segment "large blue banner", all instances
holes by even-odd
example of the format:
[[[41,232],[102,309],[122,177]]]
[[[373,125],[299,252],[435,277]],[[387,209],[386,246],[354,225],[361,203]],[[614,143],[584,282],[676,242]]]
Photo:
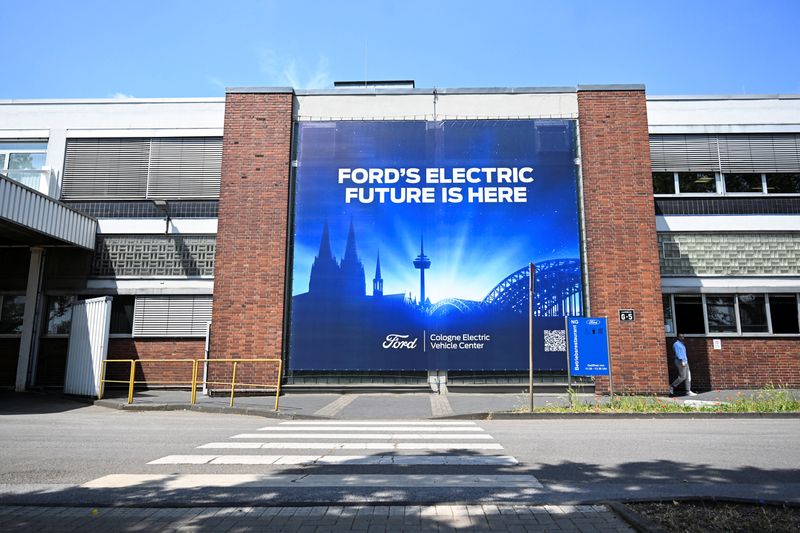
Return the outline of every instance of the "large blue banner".
[[[292,370],[520,370],[528,368],[528,263],[536,262],[535,331],[535,367],[544,370],[566,370],[563,316],[581,314],[581,277],[578,221],[575,122],[570,120],[449,120],[441,121],[359,121],[299,122],[297,130],[289,366]]]

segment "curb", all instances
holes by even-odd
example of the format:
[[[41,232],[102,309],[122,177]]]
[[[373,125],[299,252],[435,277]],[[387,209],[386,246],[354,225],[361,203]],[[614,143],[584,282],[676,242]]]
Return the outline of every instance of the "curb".
[[[531,420],[589,419],[650,419],[654,418],[673,419],[701,418],[706,419],[783,419],[787,418],[791,419],[800,418],[800,412],[777,412],[727,413],[692,412],[682,413],[635,413],[631,412],[609,413],[538,413],[522,412],[518,413],[506,412],[478,412],[474,413],[441,416],[430,418],[444,420],[448,419],[457,420],[512,420],[516,419]]]
[[[605,502],[604,505],[608,506],[615,514],[639,533],[668,533],[666,530],[645,516],[631,509],[622,503],[616,502]]]
[[[142,412],[151,411],[190,411],[203,413],[222,414],[235,414],[287,420],[298,419],[324,420],[328,417],[298,414],[290,414],[278,412],[265,408],[209,406],[185,404],[130,404],[109,400],[94,400],[91,404],[101,407],[118,410]]]

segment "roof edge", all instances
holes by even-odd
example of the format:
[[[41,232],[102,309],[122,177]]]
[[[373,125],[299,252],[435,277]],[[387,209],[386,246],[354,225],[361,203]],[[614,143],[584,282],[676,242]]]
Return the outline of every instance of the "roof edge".
[[[228,94],[292,94],[296,91],[291,87],[264,87],[247,86],[243,87],[226,87],[225,92]]]
[[[613,91],[645,91],[646,89],[645,84],[596,84],[580,85],[577,86],[577,92],[587,92],[600,91],[604,92]]]
[[[276,94],[292,93],[298,96],[328,96],[359,95],[369,96],[378,95],[428,95],[437,94],[441,95],[464,94],[545,94],[576,93],[576,87],[495,87],[473,88],[422,88],[356,87],[317,89],[294,89],[290,87],[238,87],[225,89],[227,93]]]
[[[224,103],[224,97],[177,97],[175,98],[86,98],[64,99],[0,99],[0,105],[50,105],[99,104],[106,105],[110,104],[114,105],[119,104],[163,104],[186,103]]]

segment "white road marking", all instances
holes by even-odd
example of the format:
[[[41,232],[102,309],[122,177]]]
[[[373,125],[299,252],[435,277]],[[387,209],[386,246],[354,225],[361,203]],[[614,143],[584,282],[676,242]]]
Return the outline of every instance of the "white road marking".
[[[359,465],[425,465],[430,466],[439,465],[506,466],[519,464],[514,456],[502,456],[490,455],[486,456],[442,455],[291,455],[171,455],[149,462],[152,465],[203,464],[250,465]]]
[[[438,434],[390,433],[293,433],[279,434],[257,433],[245,433],[232,436],[233,439],[355,439],[378,440],[412,440],[435,439],[482,439],[493,440],[492,436],[486,433],[478,434]]]
[[[482,428],[469,426],[447,426],[443,427],[431,426],[407,425],[409,426],[306,426],[269,426],[258,429],[258,431],[275,431],[279,432],[288,431],[379,431],[404,432],[485,432]]]
[[[278,425],[308,426],[317,425],[348,425],[371,426],[381,425],[404,426],[408,425],[443,426],[447,425],[454,426],[477,426],[476,422],[464,421],[415,421],[411,422],[389,421],[379,421],[374,421],[284,421]]]
[[[151,465],[162,464],[206,464],[220,456],[217,455],[171,455],[146,463]]]
[[[205,448],[211,448],[215,449],[219,448],[238,449],[257,449],[262,447],[261,443],[255,442],[214,442],[198,446],[199,449]]]
[[[468,442],[452,443],[387,442],[277,442],[257,443],[253,442],[248,448],[273,449],[323,449],[332,450],[336,449],[347,450],[433,450],[438,451],[461,450],[503,450],[502,445],[495,443],[472,443]],[[202,445],[197,448],[206,449],[223,449],[240,448],[232,445],[237,443],[216,442]]]
[[[307,475],[303,473],[286,475],[236,474],[182,474],[144,475],[118,474],[105,476],[86,483],[81,487],[97,489],[128,488],[154,486],[164,490],[228,487],[252,488],[285,487],[368,487],[391,488],[441,487],[525,488],[543,488],[534,476],[505,474],[499,475],[455,475],[441,476],[425,474],[413,475],[384,475],[376,474],[354,475]]]

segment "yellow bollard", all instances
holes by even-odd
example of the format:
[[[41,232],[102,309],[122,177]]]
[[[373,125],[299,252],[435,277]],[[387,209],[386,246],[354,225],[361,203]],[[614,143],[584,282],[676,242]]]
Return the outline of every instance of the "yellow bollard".
[[[104,390],[105,377],[107,366],[107,361],[103,360],[102,364],[100,384],[98,396],[98,400],[101,400],[103,396]]]
[[[196,401],[197,375],[198,364],[198,360],[193,360],[193,364],[192,367],[193,369],[191,389],[191,405],[195,405]]]
[[[133,400],[134,389],[135,379],[135,370],[136,360],[131,360],[130,371],[129,389],[128,398],[128,404],[132,404]]]
[[[279,412],[279,399],[281,386],[282,374],[282,361],[278,360],[278,378],[276,391],[275,406],[274,410]]]
[[[235,381],[236,378],[237,362],[233,362],[232,378],[231,387],[231,391],[230,402],[229,407],[233,407],[234,403]]]

